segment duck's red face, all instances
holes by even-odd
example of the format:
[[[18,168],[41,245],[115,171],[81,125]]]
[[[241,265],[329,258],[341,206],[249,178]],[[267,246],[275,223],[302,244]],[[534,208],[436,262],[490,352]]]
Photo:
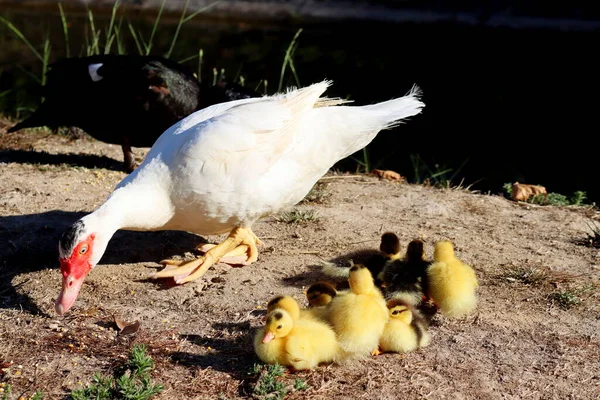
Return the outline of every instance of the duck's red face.
[[[56,312],[61,315],[68,311],[75,301],[85,278],[92,269],[92,265],[91,258],[95,235],[91,234],[76,244],[69,256],[59,258],[61,272],[63,277],[62,290],[55,304]]]

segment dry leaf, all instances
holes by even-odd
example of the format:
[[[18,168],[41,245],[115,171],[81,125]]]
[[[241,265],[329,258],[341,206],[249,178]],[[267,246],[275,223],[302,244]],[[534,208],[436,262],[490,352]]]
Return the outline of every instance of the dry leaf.
[[[375,169],[371,171],[371,174],[373,174],[377,176],[381,179],[386,179],[396,181],[405,181],[405,178],[403,177],[398,173],[394,171],[390,170],[383,170]]]
[[[120,331],[119,334],[125,335],[126,334],[131,334],[135,333],[139,330],[140,326],[140,324],[139,320],[136,320],[135,322],[127,326]]]
[[[136,333],[139,329],[140,328],[140,324],[139,320],[136,320],[136,321],[132,323],[128,323],[124,321],[119,319],[115,316],[113,316],[115,324],[116,324],[119,329],[119,334],[129,334]]]
[[[537,185],[524,184],[518,183],[520,182],[515,182],[512,187],[512,201],[527,201],[530,197],[542,194],[547,196],[547,192],[545,187]]]

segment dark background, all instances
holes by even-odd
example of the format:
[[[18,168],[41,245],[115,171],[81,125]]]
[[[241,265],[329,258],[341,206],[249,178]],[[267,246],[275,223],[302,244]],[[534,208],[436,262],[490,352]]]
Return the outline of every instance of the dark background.
[[[600,189],[597,184],[598,95],[600,91],[599,31],[595,25],[600,19],[597,7],[575,2],[560,6],[537,2],[457,2],[450,8],[444,4],[377,1],[366,6],[388,6],[397,11],[403,7],[420,7],[419,12],[431,11],[468,14],[470,23],[455,21],[429,22],[419,21],[401,22],[354,20],[303,21],[299,16],[250,21],[198,17],[184,26],[172,58],[180,60],[195,54],[200,47],[204,50],[203,79],[212,79],[212,67],[224,68],[229,79],[243,74],[247,85],[254,87],[263,79],[268,79],[267,93],[277,90],[284,53],[298,28],[302,28],[294,55],[294,63],[302,86],[325,79],[335,81],[327,95],[353,99],[358,106],[404,95],[415,82],[423,89],[424,112],[398,128],[380,133],[368,148],[372,168],[394,169],[413,182],[421,181],[437,171],[451,170],[441,177],[485,192],[500,193],[504,183],[516,181],[547,186],[548,191],[570,195],[577,190],[587,191],[589,201],[600,202]],[[38,99],[28,100],[23,93],[35,93],[35,85],[24,78],[23,69],[38,74],[40,62],[4,26],[0,28],[0,91],[16,87],[20,90],[2,98],[6,109],[9,100],[29,103],[30,109]],[[5,8],[1,14],[27,33],[29,40],[39,47],[47,31],[52,39],[52,60],[64,56],[64,43],[58,11],[53,5],[42,13],[33,9]],[[159,29],[153,53],[160,54],[167,49],[179,14],[165,15]],[[86,15],[73,8],[67,12],[71,24],[71,49],[76,56],[85,36],[74,34],[85,29]],[[156,12],[129,12],[130,18],[148,33]],[[358,164],[352,159],[345,159],[335,167],[355,171]],[[108,14],[95,13],[99,27],[107,23]],[[283,86],[296,83],[287,69]],[[185,63],[196,70],[199,62],[195,59]],[[501,15],[510,27],[497,23]],[[130,41],[126,46],[131,53],[135,49]],[[21,116],[27,113],[27,107],[22,107]]]

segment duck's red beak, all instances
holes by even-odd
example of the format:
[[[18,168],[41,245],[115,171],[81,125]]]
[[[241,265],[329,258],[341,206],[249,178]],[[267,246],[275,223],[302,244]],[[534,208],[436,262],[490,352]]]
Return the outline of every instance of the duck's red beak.
[[[77,298],[83,282],[89,271],[89,270],[77,277],[73,274],[67,274],[63,272],[62,290],[58,298],[55,303],[55,309],[58,315],[62,315],[69,310]],[[70,270],[62,264],[69,262],[61,260],[61,271]]]

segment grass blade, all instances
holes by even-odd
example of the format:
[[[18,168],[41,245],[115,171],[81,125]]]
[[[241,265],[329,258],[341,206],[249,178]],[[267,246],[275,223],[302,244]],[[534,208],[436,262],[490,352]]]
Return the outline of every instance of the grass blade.
[[[258,92],[258,91],[260,87],[263,83],[263,80],[260,80],[254,89],[254,91]]]
[[[94,20],[92,11],[88,8],[88,17],[90,25],[90,29],[92,34],[92,54],[100,54],[98,44],[98,40],[97,33],[99,36],[99,31],[98,34],[95,28]]]
[[[137,47],[139,54],[142,55],[143,53],[143,51],[140,42],[138,38],[135,30],[130,21],[128,21],[128,26],[131,34]]]
[[[65,45],[66,57],[69,58],[70,56],[69,36],[68,31],[68,24],[66,19],[66,15],[63,10],[62,3],[59,2],[58,5],[59,8],[62,25],[65,41]]]
[[[44,44],[44,48],[42,64],[42,75],[41,82],[42,86],[44,86],[46,82],[46,75],[49,63],[51,48],[49,30],[46,35],[46,38]]]
[[[182,23],[185,23],[192,19],[199,14],[209,9],[215,5],[222,1],[223,0],[218,0],[214,2],[189,15],[189,16],[184,19]]]
[[[169,49],[165,55],[166,58],[170,58],[171,55],[178,37],[182,24],[183,26],[183,21],[189,4],[189,0],[185,0],[184,7],[178,23],[170,45]]]
[[[201,84],[202,78],[201,72],[203,61],[203,49],[200,49],[199,52],[198,71],[197,79]]]
[[[42,83],[39,77],[35,75],[21,66],[22,65],[17,64],[16,67],[38,83],[39,84],[41,85]]]
[[[86,51],[86,55],[89,56],[90,54],[90,52],[89,37],[87,24],[85,24],[84,31],[84,43]]]
[[[303,28],[300,28],[296,33],[286,51],[283,64],[281,69],[280,78],[278,89],[279,93],[282,89],[284,76],[287,65],[288,64],[290,59],[290,55],[301,32],[302,32]]]
[[[99,45],[100,38],[101,34],[101,30],[99,30],[94,34],[93,41],[93,47],[95,50],[94,54],[100,54]]]
[[[13,33],[23,41],[40,61],[43,61],[43,57],[40,54],[26,38],[22,32],[15,26],[9,21],[1,16],[0,17],[0,21],[4,23]]]
[[[190,56],[183,59],[177,60],[178,63],[182,64],[186,62],[190,61],[199,57],[199,55],[197,54]]]
[[[152,47],[153,41],[154,36],[156,32],[160,18],[161,17],[166,0],[163,0],[157,16],[154,23],[150,38],[148,42],[147,46],[145,46],[146,50],[146,55],[149,55]]]
[[[15,92],[15,90],[13,89],[10,89],[0,92],[0,98],[1,98],[13,92]]]
[[[125,50],[122,41],[120,34],[123,20],[123,15],[121,15],[118,26],[114,28],[115,34],[115,38],[117,45],[117,50],[118,54],[125,54]]]
[[[293,59],[293,55],[297,47],[297,44],[296,44],[290,56],[288,59],[289,66],[295,79],[296,83],[297,86],[300,87],[300,81],[297,73],[295,67]]]
[[[107,34],[107,38],[104,49],[104,54],[109,54],[112,46],[112,44],[115,38],[115,34],[113,32],[114,23],[116,15],[117,9],[119,8],[120,4],[120,0],[116,0],[113,6],[112,11],[110,22],[109,21],[109,26],[106,32]]]

